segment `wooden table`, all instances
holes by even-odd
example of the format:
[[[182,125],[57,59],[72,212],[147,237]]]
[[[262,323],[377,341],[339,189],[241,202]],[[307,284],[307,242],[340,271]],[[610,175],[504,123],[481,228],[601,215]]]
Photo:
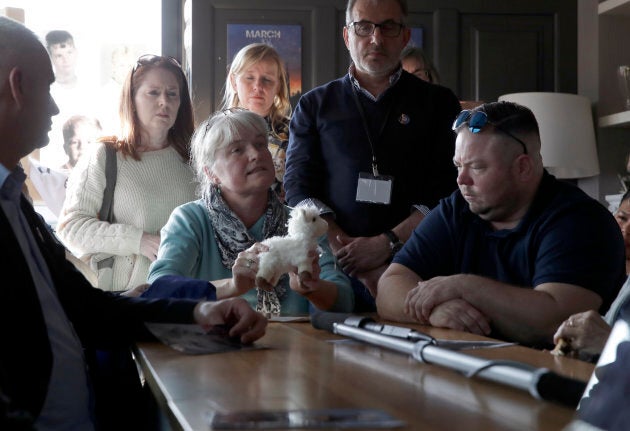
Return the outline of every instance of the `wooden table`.
[[[141,343],[136,346],[136,355],[152,391],[174,429],[189,430],[208,430],[207,414],[211,411],[313,409],[336,408],[381,408],[407,425],[399,430],[561,430],[573,417],[573,409],[549,402],[537,400],[526,392],[504,385],[476,378],[469,379],[454,371],[440,366],[420,363],[404,354],[350,340],[311,327],[310,323],[270,323],[265,336],[257,342],[263,349],[194,356],[182,354],[160,343]],[[563,375],[587,381],[594,365],[574,359],[556,357],[545,352],[518,346],[465,351],[471,355],[520,361],[539,367],[545,367]],[[481,339],[471,334],[448,330],[418,326],[417,328],[437,338],[456,339]]]

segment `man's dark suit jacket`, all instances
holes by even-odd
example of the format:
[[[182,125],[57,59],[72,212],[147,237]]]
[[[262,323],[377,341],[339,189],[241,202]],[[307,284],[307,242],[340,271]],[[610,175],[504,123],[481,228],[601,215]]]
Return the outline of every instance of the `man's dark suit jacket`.
[[[51,373],[52,353],[38,296],[28,265],[6,216],[0,207],[0,294],[0,331],[3,345],[0,349],[0,392],[9,397],[12,410],[27,411],[34,418],[38,417],[44,403]],[[148,333],[142,323],[146,321],[185,323],[192,323],[195,301],[162,299],[150,300],[120,296],[94,288],[89,283],[65,258],[65,249],[51,233],[43,221],[26,199],[22,196],[22,210],[27,219],[51,274],[56,292],[67,316],[73,325],[84,348],[96,348],[103,349],[128,346],[133,340],[147,337]]]

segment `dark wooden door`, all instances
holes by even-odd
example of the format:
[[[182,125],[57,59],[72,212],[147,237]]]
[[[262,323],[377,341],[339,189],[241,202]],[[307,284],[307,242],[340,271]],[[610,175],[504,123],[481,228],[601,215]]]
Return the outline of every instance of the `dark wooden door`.
[[[573,93],[577,92],[577,0],[409,0],[408,26],[422,29],[424,49],[437,66],[442,84],[450,88],[463,100],[494,101],[502,94],[527,91],[552,91]],[[188,55],[191,62],[191,86],[196,92],[197,119],[208,115],[211,107],[217,106],[226,73],[226,26],[231,23],[299,24],[302,29],[302,92],[341,76],[347,72],[349,57],[342,39],[342,30],[345,20],[345,0],[294,0],[290,2],[278,0],[187,0],[191,5],[191,18],[186,24],[188,33],[193,36]]]
[[[554,91],[554,53],[553,16],[545,15],[482,15],[474,14],[461,17],[461,61],[459,69],[460,83],[460,97],[467,100],[495,100],[502,94],[517,92],[538,91]]]

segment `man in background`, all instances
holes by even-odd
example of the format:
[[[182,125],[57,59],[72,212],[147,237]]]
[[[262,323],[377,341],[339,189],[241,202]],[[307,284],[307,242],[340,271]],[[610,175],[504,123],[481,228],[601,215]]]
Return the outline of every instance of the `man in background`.
[[[453,126],[457,136],[453,161],[458,171],[458,190],[439,204],[414,231],[411,237],[379,280],[378,315],[389,320],[412,322],[456,329],[539,346],[551,346],[553,334],[561,322],[574,313],[591,309],[605,313],[625,280],[625,246],[617,223],[608,210],[575,186],[558,180],[545,170],[540,152],[541,144],[537,121],[529,108],[508,102],[494,102],[461,112]]]
[[[55,76],[55,83],[52,87],[59,87],[67,89],[71,89],[77,87],[78,79],[76,72],[77,58],[77,53],[73,37],[68,31],[62,30],[52,30],[46,34],[46,42],[48,51],[53,65]]]
[[[284,181],[288,205],[295,206],[302,202],[313,202],[329,223],[328,239],[344,271],[352,278],[359,311],[373,311],[378,279],[395,253],[438,200],[455,190],[455,171],[452,164],[454,137],[449,127],[460,109],[459,101],[449,89],[427,83],[402,70],[399,55],[410,39],[410,31],[405,22],[408,11],[406,0],[350,0],[347,5],[343,38],[353,61],[346,76],[312,90],[302,96],[292,116]]]
[[[55,168],[65,163],[65,154],[63,150],[62,131],[63,124],[72,116],[77,115],[92,116],[94,110],[91,105],[97,102],[94,97],[95,91],[77,75],[78,53],[73,36],[67,30],[52,30],[46,34],[46,46],[54,69],[55,81],[51,86],[51,94],[59,109],[59,114],[53,119],[53,123],[49,137],[50,145],[40,150],[40,162],[47,167]]]

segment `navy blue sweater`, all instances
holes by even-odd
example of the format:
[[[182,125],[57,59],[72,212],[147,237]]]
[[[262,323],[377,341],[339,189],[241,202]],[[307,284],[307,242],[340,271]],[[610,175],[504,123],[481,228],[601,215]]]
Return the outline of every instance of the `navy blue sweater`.
[[[284,180],[287,202],[292,206],[307,198],[316,198],[335,210],[337,224],[350,236],[372,236],[392,228],[410,215],[413,204],[434,207],[442,197],[448,196],[456,187],[456,171],[452,163],[455,135],[450,127],[461,108],[457,97],[447,88],[427,83],[404,71],[398,80],[376,103],[358,91],[358,97],[364,109],[373,142],[380,175],[394,176],[391,205],[357,202],[355,198],[359,172],[371,172],[372,154],[367,134],[354,98],[349,75],[312,90],[301,97],[290,124],[290,139]]]

